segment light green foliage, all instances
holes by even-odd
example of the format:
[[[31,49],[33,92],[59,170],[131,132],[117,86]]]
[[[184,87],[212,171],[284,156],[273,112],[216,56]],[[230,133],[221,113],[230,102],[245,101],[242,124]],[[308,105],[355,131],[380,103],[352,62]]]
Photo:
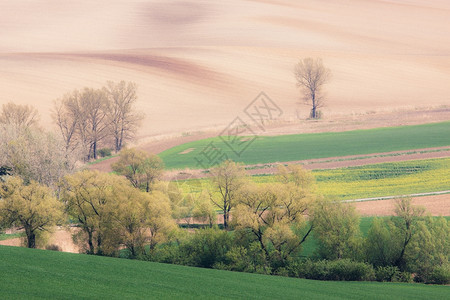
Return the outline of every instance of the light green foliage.
[[[168,235],[175,229],[171,214],[170,200],[162,191],[154,191],[150,194],[142,192],[134,188],[123,178],[116,175],[85,170],[66,177],[61,187],[61,197],[66,204],[68,213],[74,220],[78,221],[82,229],[78,235],[80,244],[85,247],[87,252],[91,254],[98,254],[117,255],[121,244],[128,248],[132,257],[144,254],[144,246],[149,245],[152,250],[157,243],[165,240]]]
[[[55,225],[62,222],[63,218],[63,209],[61,204],[54,196],[51,190],[47,187],[41,185],[32,180],[29,185],[25,185],[22,179],[18,177],[12,177],[0,186],[0,223],[4,224],[8,227],[15,226],[24,228],[27,240],[26,244],[28,248],[36,248],[38,240],[36,240],[42,232],[50,229]]]
[[[230,221],[230,210],[234,207],[237,196],[241,188],[248,184],[248,176],[245,171],[243,165],[234,162],[230,160],[227,160],[219,165],[211,169],[211,185],[210,198],[214,205],[223,212],[224,219],[223,224],[225,229],[227,229]]]
[[[442,217],[439,218],[427,217],[417,223],[417,237],[411,241],[411,250],[409,256],[408,268],[419,274],[415,279],[416,281],[433,282],[433,274],[436,268],[440,267],[444,269],[449,267],[450,245],[450,228],[446,219]]]
[[[389,230],[393,225],[389,223],[382,219],[374,218],[366,238],[364,247],[365,251],[366,259],[375,266],[379,266],[381,267],[388,266],[394,264],[395,260],[395,256],[398,248],[393,245],[395,237],[394,238],[393,233]]]
[[[216,223],[217,213],[213,204],[210,199],[208,194],[205,192],[198,194],[190,194],[194,199],[194,204],[193,208],[192,215],[194,219],[207,224],[211,227]]]
[[[282,170],[283,183],[268,184],[261,186],[253,184],[248,184],[241,189],[237,199],[237,205],[233,214],[233,221],[237,230],[248,233],[252,240],[258,243],[271,267],[278,269],[284,266],[289,258],[294,256],[300,252],[302,244],[309,235],[312,229],[306,221],[305,214],[315,200],[315,195],[310,191],[313,187],[313,180],[304,170],[297,167]]]
[[[112,165],[112,169],[116,172],[126,177],[134,187],[143,189],[147,192],[149,192],[156,180],[160,178],[163,172],[164,166],[160,158],[157,156],[138,149],[130,148],[132,149],[124,149],[120,152],[118,161]]]
[[[317,201],[313,209],[313,228],[314,236],[318,241],[318,246],[317,253],[321,258],[328,259],[338,259],[347,258],[356,259],[360,258],[362,239],[359,224],[359,217],[353,206],[339,202],[326,200]]]
[[[191,236],[184,241],[180,246],[180,254],[183,264],[200,267],[211,268],[216,264],[224,262],[226,254],[232,246],[233,240],[231,235],[228,231],[220,230],[216,228],[199,229]]]

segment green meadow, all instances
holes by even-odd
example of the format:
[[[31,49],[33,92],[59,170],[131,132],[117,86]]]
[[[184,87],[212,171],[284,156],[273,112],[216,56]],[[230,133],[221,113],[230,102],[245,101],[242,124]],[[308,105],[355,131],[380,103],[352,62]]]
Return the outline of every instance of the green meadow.
[[[259,136],[253,141],[247,137],[226,138],[216,137],[187,143],[167,150],[159,154],[168,169],[202,168],[202,164],[207,166],[209,162],[215,161],[212,157],[225,157],[246,164],[252,164],[282,162],[354,155],[361,155],[385,152],[438,147],[450,146],[450,122],[441,122],[422,125],[392,127],[329,133],[304,134],[273,136]],[[184,154],[179,153],[192,148],[193,150]],[[202,163],[198,164],[199,159]],[[237,153],[233,152],[233,148]]]
[[[419,284],[363,282],[325,282],[283,277],[204,269],[131,260],[21,248],[15,247],[0,246],[0,298],[5,299],[164,299],[332,299],[442,299],[447,297],[450,290],[448,286],[430,286]]]

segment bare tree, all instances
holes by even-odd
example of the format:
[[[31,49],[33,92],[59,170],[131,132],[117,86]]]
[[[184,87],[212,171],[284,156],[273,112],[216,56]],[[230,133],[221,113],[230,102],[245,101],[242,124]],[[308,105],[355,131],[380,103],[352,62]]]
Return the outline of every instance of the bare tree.
[[[318,112],[318,108],[323,107],[323,95],[321,95],[321,90],[324,84],[330,79],[331,73],[329,69],[324,67],[322,60],[318,58],[317,59],[309,58],[303,58],[295,67],[294,75],[297,81],[297,86],[301,88],[304,95],[306,101],[311,104],[312,107],[310,117],[315,119],[319,117]]]
[[[85,88],[80,91],[76,90],[55,101],[53,112],[53,118],[58,127],[66,145],[67,152],[71,152],[80,147],[84,153],[84,157],[88,160],[92,158],[96,159],[99,146],[114,142],[113,148],[117,151],[121,150],[125,142],[133,137],[144,116],[142,113],[136,111],[134,106],[137,100],[136,91],[136,84],[129,82],[122,81],[118,83],[108,82],[106,87],[101,89]]]
[[[72,151],[76,148],[78,144],[77,137],[77,126],[81,117],[80,112],[79,106],[80,102],[80,92],[76,90],[74,92],[66,94],[63,98],[59,99],[54,102],[54,109],[52,115],[53,119],[57,125],[60,130],[61,135],[65,143],[66,151]]]
[[[107,110],[109,131],[114,140],[114,147],[116,152],[121,150],[126,140],[130,139],[135,135],[136,131],[144,117],[144,114],[137,112],[134,106],[137,100],[137,96],[136,92],[137,86],[135,83],[122,81],[118,83],[116,83],[109,81],[103,89],[108,98],[108,106]]]
[[[80,132],[89,146],[88,159],[92,158],[97,159],[98,144],[108,135],[107,105],[107,99],[103,91],[90,88],[85,88],[82,93],[81,98],[80,117],[82,118],[78,123]]]
[[[11,125],[9,124],[20,126],[24,128],[28,128],[32,126],[36,125],[39,119],[38,111],[33,106],[29,105],[25,105],[15,104],[11,102],[2,105],[2,109],[0,113],[0,124],[4,124]]]

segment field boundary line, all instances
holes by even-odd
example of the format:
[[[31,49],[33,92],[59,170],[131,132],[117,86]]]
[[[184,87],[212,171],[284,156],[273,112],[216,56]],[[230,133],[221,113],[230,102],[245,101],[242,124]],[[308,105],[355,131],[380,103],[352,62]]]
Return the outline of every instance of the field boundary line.
[[[450,194],[450,189],[445,191],[432,192],[422,193],[411,194],[405,195],[388,196],[380,197],[366,198],[347,200],[342,200],[341,202],[347,203],[358,202],[375,201],[380,200],[387,200],[404,197],[417,197],[426,196],[437,195]]]

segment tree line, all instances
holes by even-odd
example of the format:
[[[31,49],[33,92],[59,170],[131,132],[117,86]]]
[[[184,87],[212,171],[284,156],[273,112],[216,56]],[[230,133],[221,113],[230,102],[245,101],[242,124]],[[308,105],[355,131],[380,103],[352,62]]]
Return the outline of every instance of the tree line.
[[[33,181],[26,185],[20,177],[8,177],[0,188],[0,214],[3,225],[24,227],[27,238],[27,247],[37,247],[40,233],[50,229],[52,225],[75,224],[79,229],[73,237],[84,253],[115,256],[202,267],[326,280],[352,280],[411,281],[413,272],[418,282],[448,283],[449,228],[447,219],[425,216],[423,209],[412,205],[411,199],[403,198],[396,201],[396,213],[395,217],[375,218],[366,237],[361,234],[359,217],[353,206],[321,197],[316,189],[313,175],[299,166],[280,167],[278,179],[274,183],[258,185],[251,182],[240,164],[228,161],[211,169],[211,176],[204,187],[194,192],[184,192],[173,183],[161,180],[162,162],[154,168],[148,167],[149,161],[159,159],[135,149],[126,149],[114,167],[119,174],[108,174],[87,170],[65,175],[54,190]],[[204,221],[203,228],[192,233],[177,226],[183,218],[194,217]],[[303,256],[304,244],[313,238],[317,245],[313,255]],[[228,214],[220,229],[216,224],[217,209]],[[136,163],[134,170],[122,167],[128,162]]]

